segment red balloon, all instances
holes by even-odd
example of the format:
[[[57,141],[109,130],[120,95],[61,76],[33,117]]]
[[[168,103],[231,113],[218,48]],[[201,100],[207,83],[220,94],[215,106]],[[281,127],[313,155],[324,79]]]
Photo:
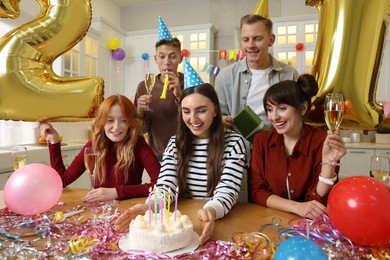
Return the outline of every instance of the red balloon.
[[[190,55],[190,51],[187,49],[183,49],[181,53],[182,53],[182,56],[188,58]]]
[[[346,237],[358,244],[366,246],[386,246],[390,245],[390,187],[371,177],[359,176],[352,176],[344,179],[334,186],[329,195],[328,202],[328,212],[331,223]]]
[[[297,51],[301,51],[304,47],[304,44],[302,43],[297,43],[296,45],[296,49]]]

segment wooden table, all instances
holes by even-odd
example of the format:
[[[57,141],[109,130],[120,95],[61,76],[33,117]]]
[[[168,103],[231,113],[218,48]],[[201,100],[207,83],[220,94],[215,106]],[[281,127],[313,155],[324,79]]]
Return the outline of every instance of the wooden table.
[[[260,226],[264,224],[270,224],[274,218],[281,218],[281,226],[287,226],[290,219],[297,218],[296,215],[268,208],[251,203],[237,203],[229,214],[222,219],[216,221],[216,225],[214,234],[212,238],[214,240],[218,240],[231,241],[231,237],[234,232],[252,232],[257,231]],[[193,223],[195,231],[199,234],[201,233],[201,227],[199,222],[196,217],[197,210],[204,205],[205,201],[201,200],[184,199],[180,199],[178,203],[178,209],[184,214],[188,215]],[[84,203],[80,199],[89,191],[85,189],[65,188],[62,193],[61,200],[64,204],[64,207],[68,209]],[[145,203],[146,198],[137,198],[120,201],[117,208],[123,211],[138,203]],[[276,236],[277,233],[275,229],[266,228],[263,232],[264,233]]]
[[[295,215],[249,203],[237,203],[229,214],[216,222],[214,233],[211,239],[215,240],[232,241],[232,234],[236,232],[254,232],[258,231],[259,227],[265,224],[270,224],[274,218],[280,218],[281,222],[279,227],[287,226],[289,220],[298,217]],[[195,232],[200,234],[202,229],[201,225],[196,216],[197,210],[203,206],[205,201],[201,200],[185,199],[180,199],[178,203],[178,209],[184,214],[188,215],[193,223]],[[86,189],[68,188],[64,188],[60,201],[64,203],[60,210],[70,209],[79,205],[83,206],[85,204],[80,200],[89,191]],[[121,200],[117,206],[119,210],[124,211],[130,207],[138,203],[145,203],[146,198],[135,198],[137,199]],[[266,228],[260,232],[267,235],[272,241],[278,238],[277,228]],[[0,201],[3,202],[3,195],[0,191]]]

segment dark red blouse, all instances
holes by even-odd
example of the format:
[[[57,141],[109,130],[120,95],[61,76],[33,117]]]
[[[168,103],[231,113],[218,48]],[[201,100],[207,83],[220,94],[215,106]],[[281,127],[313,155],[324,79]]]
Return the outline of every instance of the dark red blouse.
[[[107,176],[104,182],[100,185],[100,181],[96,177],[94,184],[94,188],[102,187],[111,188],[115,187],[117,191],[120,200],[124,199],[140,197],[147,197],[149,192],[149,187],[153,187],[157,180],[160,169],[160,165],[155,155],[150,147],[142,136],[140,136],[134,150],[134,161],[127,172],[128,178],[126,183],[123,171],[115,175],[114,166],[117,161],[112,142],[109,148],[109,151],[106,157],[107,172]],[[88,141],[66,170],[62,159],[60,143],[49,145],[50,158],[51,166],[60,174],[64,187],[70,184],[82,175],[88,173],[84,173],[86,169],[84,165],[84,149],[91,146],[91,141]],[[142,177],[145,168],[148,173],[152,182],[142,184]]]
[[[268,197],[274,194],[284,198],[288,198],[288,191],[292,200],[300,202],[316,200],[326,205],[328,195],[320,197],[316,190],[321,170],[322,154],[323,143],[327,135],[325,131],[306,125],[304,125],[304,132],[301,138],[297,142],[294,148],[291,156],[287,157],[285,153],[285,149],[282,135],[278,134],[275,129],[260,132],[255,136],[250,164],[250,170],[248,184],[251,200],[256,203],[265,206]],[[289,190],[287,188],[287,177],[288,181]],[[336,173],[338,172],[338,168],[336,168]]]

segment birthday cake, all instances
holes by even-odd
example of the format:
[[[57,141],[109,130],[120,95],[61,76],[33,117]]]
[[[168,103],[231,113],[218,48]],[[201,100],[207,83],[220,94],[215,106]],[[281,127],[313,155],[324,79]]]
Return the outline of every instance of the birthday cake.
[[[193,238],[193,224],[187,215],[182,215],[178,209],[174,214],[170,212],[169,217],[165,218],[158,213],[153,213],[152,211],[148,211],[143,215],[139,215],[131,221],[129,229],[128,240],[132,248],[157,253],[165,253],[177,250],[188,246],[191,242]]]

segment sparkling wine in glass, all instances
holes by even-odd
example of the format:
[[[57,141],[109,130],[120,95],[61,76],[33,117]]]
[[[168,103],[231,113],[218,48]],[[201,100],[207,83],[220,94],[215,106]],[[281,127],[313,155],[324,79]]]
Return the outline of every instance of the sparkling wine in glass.
[[[27,148],[23,146],[17,146],[12,149],[12,159],[13,167],[15,171],[23,167],[27,164]]]
[[[334,135],[336,130],[340,125],[342,121],[344,112],[344,99],[342,94],[340,93],[330,93],[326,95],[324,105],[325,120],[329,130],[333,133]]]
[[[370,176],[386,184],[388,183],[389,178],[390,166],[390,162],[389,157],[385,156],[373,156],[372,158],[371,156],[370,171]]]
[[[145,75],[145,80],[144,80],[146,91],[148,95],[151,95],[151,93],[153,89],[155,82],[155,75],[153,73],[147,72]],[[153,110],[149,108],[149,104],[148,104],[146,109],[144,110],[151,111]]]
[[[340,125],[342,121],[344,112],[344,98],[342,94],[340,93],[328,93],[325,98],[324,105],[325,122],[326,122],[328,128],[331,132],[332,134],[336,134],[336,130]],[[334,165],[341,165],[333,160],[329,162],[329,164]]]
[[[84,151],[84,163],[87,171],[90,177],[91,184],[91,188],[93,188],[93,186],[94,176],[97,164],[97,153],[96,149],[91,147],[87,147]]]

